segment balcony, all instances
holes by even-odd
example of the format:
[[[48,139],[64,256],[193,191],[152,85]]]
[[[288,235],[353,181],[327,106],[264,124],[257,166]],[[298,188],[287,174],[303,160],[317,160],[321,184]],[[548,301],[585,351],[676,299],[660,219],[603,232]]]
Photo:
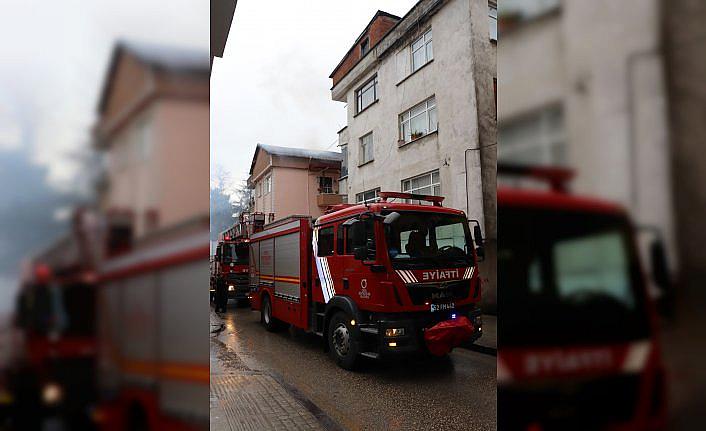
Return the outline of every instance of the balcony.
[[[320,207],[326,207],[343,203],[343,195],[332,193],[322,193],[317,195],[317,205]]]

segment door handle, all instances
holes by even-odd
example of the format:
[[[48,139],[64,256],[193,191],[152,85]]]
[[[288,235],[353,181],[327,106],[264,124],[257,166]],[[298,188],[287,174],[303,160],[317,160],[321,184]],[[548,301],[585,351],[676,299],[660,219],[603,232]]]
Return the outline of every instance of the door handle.
[[[347,277],[343,277],[342,280],[342,284],[344,289],[348,289],[349,287],[349,281]]]

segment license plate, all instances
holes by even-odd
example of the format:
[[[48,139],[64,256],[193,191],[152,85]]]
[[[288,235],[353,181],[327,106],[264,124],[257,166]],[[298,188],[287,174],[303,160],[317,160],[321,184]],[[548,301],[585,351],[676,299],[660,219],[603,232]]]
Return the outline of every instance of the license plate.
[[[431,312],[443,311],[450,310],[455,308],[455,304],[453,303],[442,303],[438,304],[431,304]]]

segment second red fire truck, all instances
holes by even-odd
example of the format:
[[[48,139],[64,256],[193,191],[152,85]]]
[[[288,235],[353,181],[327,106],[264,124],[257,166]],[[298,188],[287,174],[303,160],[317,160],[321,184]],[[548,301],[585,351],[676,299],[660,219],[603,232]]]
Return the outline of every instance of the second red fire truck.
[[[228,291],[228,299],[233,299],[237,303],[247,301],[249,293],[249,265],[248,260],[249,238],[252,234],[260,230],[265,222],[265,213],[241,213],[237,223],[227,230],[220,234],[215,253],[211,260],[210,273],[210,294],[211,302],[215,301],[216,287],[220,281],[226,284]]]
[[[270,224],[250,238],[251,305],[260,312],[263,325],[270,331],[289,325],[323,336],[326,347],[341,368],[352,369],[360,357],[380,358],[402,353],[426,351],[440,355],[465,342],[471,342],[481,336],[480,283],[477,262],[483,251],[479,223],[475,224],[472,237],[469,221],[463,212],[440,206],[444,197],[382,192],[378,202],[353,205],[338,205],[316,220],[303,216],[293,216]],[[420,201],[416,204],[390,201],[393,199]]]

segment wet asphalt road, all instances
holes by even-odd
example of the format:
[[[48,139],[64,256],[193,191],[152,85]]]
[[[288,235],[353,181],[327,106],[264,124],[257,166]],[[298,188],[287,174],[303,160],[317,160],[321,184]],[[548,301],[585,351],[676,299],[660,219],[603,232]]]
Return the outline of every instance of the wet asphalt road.
[[[320,337],[291,329],[278,333],[268,333],[259,323],[259,313],[246,308],[231,308],[222,316],[226,327],[217,338],[250,369],[266,372],[293,388],[344,429],[353,430],[487,430],[496,428],[496,360],[494,356],[462,349],[455,349],[448,358],[428,360],[407,360],[402,362],[384,363],[366,360],[355,373],[338,368],[322,349]]]

